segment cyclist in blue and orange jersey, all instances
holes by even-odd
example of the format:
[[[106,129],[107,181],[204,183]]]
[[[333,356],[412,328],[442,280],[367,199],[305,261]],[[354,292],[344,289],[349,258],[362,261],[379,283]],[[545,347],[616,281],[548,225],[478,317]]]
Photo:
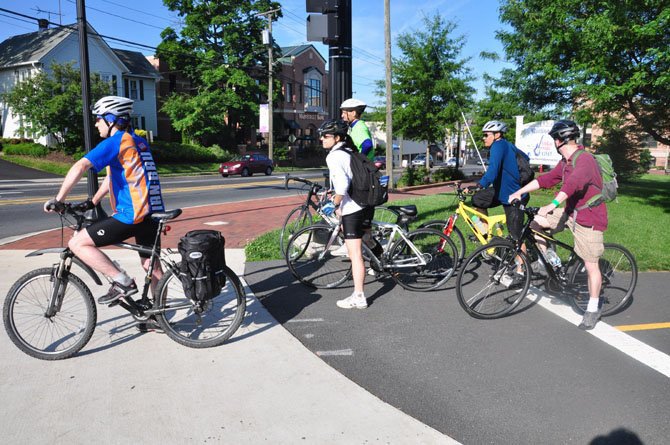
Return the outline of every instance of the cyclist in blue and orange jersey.
[[[486,123],[482,128],[484,145],[490,149],[488,169],[474,188],[479,190],[472,196],[472,205],[484,214],[488,214],[487,209],[503,204],[509,234],[515,239],[519,239],[523,226],[524,212],[518,208],[510,205],[509,196],[521,188],[519,172],[516,156],[518,148],[504,138],[508,128],[505,123],[493,120]],[[523,197],[524,204],[528,202],[529,197],[526,193]],[[469,192],[471,187],[464,189]]]
[[[44,204],[45,211],[60,211],[66,196],[89,168],[99,173],[105,167],[107,174],[95,196],[87,202],[92,210],[108,192],[113,213],[111,217],[101,219],[74,235],[68,244],[71,250],[86,264],[107,277],[112,283],[108,293],[97,300],[101,304],[110,304],[121,298],[135,294],[138,290],[135,281],[120,269],[99,247],[120,243],[133,235],[139,245],[153,245],[158,225],[151,217],[153,212],[165,211],[157,170],[146,140],[136,135],[129,124],[134,102],[130,99],[117,96],[105,96],[96,102],[91,111],[96,117],[95,126],[103,140],[70,168],[57,195]],[[152,290],[163,273],[158,263],[152,274]],[[140,253],[142,265],[147,271],[150,266],[150,257]]]
[[[366,103],[358,99],[351,98],[344,101],[340,107],[341,113],[341,117],[349,126],[349,133],[357,149],[370,160],[374,160],[374,148],[371,134],[367,125],[364,121],[360,120],[361,115],[367,106]]]

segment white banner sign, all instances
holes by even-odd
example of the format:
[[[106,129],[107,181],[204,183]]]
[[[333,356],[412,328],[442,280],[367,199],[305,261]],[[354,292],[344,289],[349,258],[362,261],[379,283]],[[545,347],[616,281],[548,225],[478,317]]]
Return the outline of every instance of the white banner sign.
[[[260,104],[259,119],[259,133],[269,133],[269,121],[268,104]]]
[[[547,165],[554,166],[560,161],[561,156],[556,150],[552,139],[548,133],[555,122],[552,120],[535,122],[522,125],[520,133],[517,129],[517,136],[515,145],[529,156],[531,164],[540,165]]]

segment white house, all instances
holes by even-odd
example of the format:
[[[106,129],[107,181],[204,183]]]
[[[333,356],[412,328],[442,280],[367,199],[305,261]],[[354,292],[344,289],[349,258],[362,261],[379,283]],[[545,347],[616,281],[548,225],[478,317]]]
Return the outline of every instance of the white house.
[[[157,136],[156,82],[160,79],[160,75],[141,53],[111,48],[89,24],[88,35],[89,67],[91,75],[97,74],[110,85],[110,94],[128,97],[135,100],[134,111],[132,117],[135,128],[145,129]],[[19,82],[41,71],[50,72],[52,62],[62,64],[72,62],[78,67],[79,55],[79,47],[78,32],[75,24],[53,28],[41,28],[36,32],[14,36],[0,43],[0,93],[8,92]],[[0,135],[5,138],[22,137],[18,132],[21,116],[14,116],[9,108],[0,100]],[[38,141],[45,144],[50,142],[43,136]],[[98,98],[90,98],[94,102]]]

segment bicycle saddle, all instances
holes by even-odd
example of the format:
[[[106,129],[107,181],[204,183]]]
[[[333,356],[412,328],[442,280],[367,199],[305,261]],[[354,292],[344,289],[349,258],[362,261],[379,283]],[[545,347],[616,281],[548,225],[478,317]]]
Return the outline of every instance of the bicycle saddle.
[[[414,217],[418,213],[416,205],[406,205],[402,206],[388,206],[388,208],[396,211],[406,216]]]
[[[154,213],[151,215],[153,219],[158,220],[168,220],[173,219],[181,215],[182,211],[181,209],[176,209],[172,210],[163,212],[158,212]]]

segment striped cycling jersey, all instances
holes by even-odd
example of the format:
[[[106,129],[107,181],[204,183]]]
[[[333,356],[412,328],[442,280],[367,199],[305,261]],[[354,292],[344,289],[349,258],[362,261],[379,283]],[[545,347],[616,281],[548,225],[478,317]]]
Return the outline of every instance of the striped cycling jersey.
[[[147,142],[139,136],[123,131],[117,131],[114,135],[104,140],[84,156],[93,164],[93,169],[97,172],[107,167],[107,174],[110,178],[109,185],[110,200],[114,218],[125,224],[136,224],[143,221],[146,216],[155,212],[164,211],[164,207],[157,170]]]

